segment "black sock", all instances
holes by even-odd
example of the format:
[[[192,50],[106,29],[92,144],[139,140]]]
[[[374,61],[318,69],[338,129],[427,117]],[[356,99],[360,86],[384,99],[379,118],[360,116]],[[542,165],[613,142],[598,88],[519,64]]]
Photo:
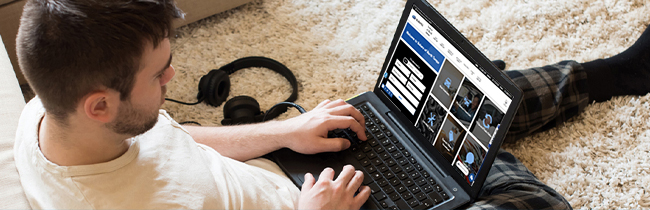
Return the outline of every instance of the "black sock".
[[[599,59],[582,64],[587,74],[589,89],[589,93],[590,101],[594,101],[599,102],[609,100],[612,96],[629,95],[644,95],[650,92],[650,28],[646,28],[641,36],[630,48],[619,54],[606,59]]]

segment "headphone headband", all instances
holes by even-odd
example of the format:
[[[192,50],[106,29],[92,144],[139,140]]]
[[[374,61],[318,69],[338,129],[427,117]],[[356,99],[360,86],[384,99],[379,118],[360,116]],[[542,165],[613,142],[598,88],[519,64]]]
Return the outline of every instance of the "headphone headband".
[[[297,81],[294,75],[286,66],[279,62],[273,59],[265,57],[257,56],[251,56],[238,59],[219,68],[221,70],[228,72],[229,75],[241,69],[249,68],[254,67],[261,67],[269,69],[280,74],[288,80],[291,85],[292,89],[292,94],[284,102],[293,102],[297,99],[298,93]],[[272,119],[278,116],[287,111],[288,105],[280,105],[272,110],[267,111],[266,115],[268,119]],[[260,122],[263,119],[259,119]]]
[[[266,57],[252,56],[238,59],[219,68],[211,71],[206,75],[202,77],[199,83],[199,93],[197,97],[200,101],[204,100],[210,105],[215,107],[219,106],[227,99],[230,89],[230,82],[229,75],[241,69],[256,67],[261,67],[266,68],[278,73],[287,79],[291,85],[292,89],[292,93],[284,102],[293,102],[297,99],[298,93],[298,82],[292,72],[283,64],[275,60]],[[287,109],[290,105],[286,104],[278,105],[264,113],[259,110],[259,105],[254,99],[247,96],[239,96],[231,99],[224,105],[224,118],[221,124],[226,125],[253,122],[261,122],[265,119],[272,119],[287,111]],[[240,107],[247,110],[240,110]]]

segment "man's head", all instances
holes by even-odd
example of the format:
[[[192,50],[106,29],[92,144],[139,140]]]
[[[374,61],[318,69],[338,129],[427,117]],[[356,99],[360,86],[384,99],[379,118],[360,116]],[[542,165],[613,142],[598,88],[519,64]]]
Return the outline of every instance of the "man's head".
[[[473,110],[477,110],[476,109],[478,106],[480,101],[480,97],[477,95],[476,94],[473,98],[472,103],[470,108]]]
[[[17,40],[17,49],[19,63],[30,85],[42,101],[47,113],[64,126],[69,116],[83,108],[102,108],[108,97],[102,97],[111,94],[118,96],[119,112],[117,119],[108,119],[109,125],[118,131],[135,133],[119,122],[134,122],[137,116],[144,117],[143,111],[155,108],[156,116],[160,103],[155,107],[142,103],[138,97],[158,94],[157,98],[164,96],[164,85],[173,75],[173,70],[168,63],[171,59],[168,38],[172,30],[172,19],[184,16],[171,0],[112,0],[108,1],[88,0],[29,0],[25,5]],[[138,84],[146,82],[153,83],[153,79],[144,78],[144,74],[158,79],[158,89],[151,94],[151,84]],[[137,90],[139,85],[144,90]]]

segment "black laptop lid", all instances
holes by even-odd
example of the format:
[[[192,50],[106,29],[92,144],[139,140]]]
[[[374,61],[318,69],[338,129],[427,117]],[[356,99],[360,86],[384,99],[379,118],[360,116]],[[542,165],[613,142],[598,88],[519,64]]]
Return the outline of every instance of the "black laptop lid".
[[[400,123],[413,125],[408,127],[410,133],[416,136],[418,144],[425,153],[442,165],[442,167],[462,185],[472,198],[476,198],[492,164],[522,98],[522,92],[504,73],[500,71],[478,50],[429,4],[422,0],[409,0],[406,5],[388,54],[374,90],[375,94],[396,114]]]

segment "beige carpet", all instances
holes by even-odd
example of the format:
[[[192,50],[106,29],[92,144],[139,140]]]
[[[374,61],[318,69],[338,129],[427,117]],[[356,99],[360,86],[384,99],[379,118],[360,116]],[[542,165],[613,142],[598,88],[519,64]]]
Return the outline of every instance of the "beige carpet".
[[[259,0],[239,8],[207,19],[180,29],[178,38],[172,41],[176,78],[169,85],[169,97],[190,101],[195,100],[199,78],[210,70],[240,57],[257,55],[275,58],[294,71],[300,83],[298,104],[310,109],[324,99],[346,98],[371,89],[380,70],[405,2],[401,0]],[[543,181],[565,196],[575,208],[650,208],[650,96],[638,97],[620,97],[608,102],[592,105],[583,114],[561,127],[526,138],[515,144],[505,146]],[[447,1],[435,0],[431,3],[490,58],[506,60],[509,69],[520,69],[571,59],[581,62],[616,54],[632,44],[650,22],[650,0],[627,1],[615,0],[538,0],[467,0]],[[280,75],[264,69],[251,69],[232,74],[232,96],[243,94],[251,95],[259,100],[264,110],[289,96],[289,85]],[[205,125],[218,125],[222,117],[222,109],[204,105],[188,106],[166,103],[163,107],[171,113],[177,121],[196,120]],[[298,115],[298,111],[292,111],[281,118]]]

